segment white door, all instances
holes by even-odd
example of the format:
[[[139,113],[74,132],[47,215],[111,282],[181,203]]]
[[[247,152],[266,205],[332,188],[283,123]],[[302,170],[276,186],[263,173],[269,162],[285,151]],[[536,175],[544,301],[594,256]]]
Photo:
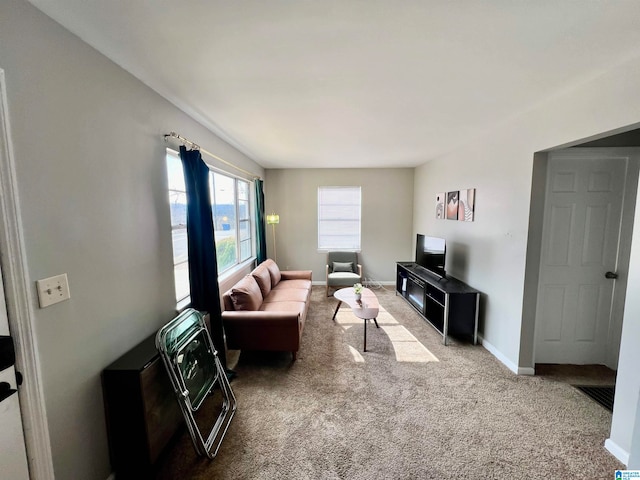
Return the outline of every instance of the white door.
[[[536,320],[536,363],[585,364],[606,364],[612,321],[614,277],[617,263],[627,159],[623,157],[612,157],[583,158],[566,151],[550,155],[548,165],[542,251]]]
[[[24,436],[18,394],[14,393],[0,401],[0,477],[15,480],[28,480],[29,478]],[[9,335],[9,329],[2,277],[0,271],[0,335]],[[0,382],[8,383],[11,391],[17,390],[15,370],[13,366],[0,371]],[[0,397],[5,397],[6,393]]]

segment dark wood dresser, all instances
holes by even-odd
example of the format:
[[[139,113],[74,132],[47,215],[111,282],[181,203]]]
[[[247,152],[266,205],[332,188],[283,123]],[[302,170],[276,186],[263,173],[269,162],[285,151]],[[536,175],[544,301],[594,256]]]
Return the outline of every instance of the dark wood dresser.
[[[139,479],[152,478],[154,474],[154,467],[160,455],[174,435],[185,423],[167,373],[155,346],[155,333],[132,349],[103,370],[102,377],[111,463],[118,480],[132,478]]]

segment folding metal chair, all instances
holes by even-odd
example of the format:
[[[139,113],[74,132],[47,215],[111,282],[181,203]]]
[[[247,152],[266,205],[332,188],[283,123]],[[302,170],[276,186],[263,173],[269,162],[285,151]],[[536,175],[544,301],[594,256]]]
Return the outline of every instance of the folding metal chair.
[[[208,331],[202,314],[194,309],[187,309],[159,330],[156,336],[156,346],[163,360],[194,444],[197,453],[211,458],[215,457],[235,413],[237,402]],[[210,409],[220,412],[214,422]],[[205,402],[208,407],[195,414]]]

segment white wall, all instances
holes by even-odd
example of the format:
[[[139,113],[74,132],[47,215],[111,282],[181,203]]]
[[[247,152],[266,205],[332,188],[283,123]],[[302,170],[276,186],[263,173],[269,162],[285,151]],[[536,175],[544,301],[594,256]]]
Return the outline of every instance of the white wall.
[[[510,151],[503,152],[500,143],[489,143],[481,149],[470,149],[461,154],[429,162],[416,170],[414,225],[414,231],[447,238],[447,273],[464,281],[482,292],[480,326],[484,339],[491,343],[512,363],[517,364],[518,343],[513,341],[519,334],[522,301],[520,288],[523,283],[528,211],[528,193],[531,181],[531,160],[527,169],[512,160],[517,153],[514,146]],[[435,198],[437,193],[469,188],[476,188],[475,222],[440,220],[435,219]]]
[[[462,258],[448,258],[449,271],[483,292],[480,331],[488,347],[513,371],[532,368],[532,356],[522,361],[520,355],[522,347],[530,348],[533,332],[523,308],[525,285],[525,259],[527,247],[533,159],[536,152],[598,136],[637,124],[640,120],[640,98],[637,94],[637,86],[640,82],[640,59],[635,58],[598,77],[589,80],[507,121],[497,129],[471,142],[465,147],[416,169],[414,229],[444,236],[454,245],[454,255]],[[638,366],[637,350],[640,324],[640,305],[633,295],[627,295],[618,377],[618,390],[629,395],[617,396],[610,441],[628,454],[631,446],[631,431],[635,418],[640,376],[631,374]],[[476,188],[476,222],[470,223],[436,220],[432,211],[436,193],[461,188]],[[628,284],[628,293],[640,292],[639,263],[636,259]],[[636,212],[632,249],[632,257],[638,259],[640,247],[640,225]]]
[[[631,450],[629,458],[628,469],[633,470],[640,470],[640,399],[639,397],[636,413],[635,425],[634,425]]]
[[[626,299],[617,379],[611,435],[607,445],[610,450],[620,449],[628,454],[635,448],[635,452],[640,452],[640,431],[636,432],[635,445],[632,446],[633,428],[635,422],[640,426],[639,410],[640,378],[638,367],[640,363],[640,297],[638,293],[640,289],[640,191],[639,189],[634,224],[634,239],[629,263],[628,294]],[[636,458],[636,464],[640,469],[640,458]]]
[[[32,281],[65,272],[69,277],[71,300],[39,310],[34,286],[32,296],[54,463],[56,479],[106,479],[110,472],[100,375],[102,369],[175,315],[169,211],[162,134],[176,131],[243,168],[263,175],[263,170],[144,85],[24,1],[6,0],[0,3],[0,66],[5,72],[29,275]],[[179,59],[166,59],[178,68]]]
[[[276,226],[277,260],[282,269],[312,269],[314,282],[325,282],[326,253],[317,251],[317,190],[319,186],[361,186],[362,204],[361,234],[362,238],[362,250],[359,256],[364,276],[382,282],[395,282],[395,262],[413,259],[411,234],[414,169],[408,168],[392,169],[271,169],[266,171],[265,186],[266,213],[275,212],[280,215],[280,223]],[[273,258],[272,228],[268,225],[267,238],[269,256]]]

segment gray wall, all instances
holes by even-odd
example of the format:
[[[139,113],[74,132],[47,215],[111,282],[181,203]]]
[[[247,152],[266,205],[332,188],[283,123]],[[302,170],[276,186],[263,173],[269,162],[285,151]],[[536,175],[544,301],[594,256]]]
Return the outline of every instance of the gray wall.
[[[280,222],[276,227],[276,245],[277,261],[282,269],[312,269],[314,282],[325,282],[326,253],[317,250],[317,190],[319,186],[362,186],[362,250],[359,256],[365,277],[382,282],[395,282],[395,262],[412,259],[412,236],[413,168],[391,169],[270,169],[266,171],[265,186],[266,213],[274,212],[280,214]],[[269,256],[273,258],[272,226],[268,226],[267,239]]]
[[[6,74],[10,115],[29,275],[34,284],[31,300],[35,310],[35,322],[56,479],[106,480],[110,473],[100,375],[102,369],[135,344],[150,335],[175,314],[171,240],[163,134],[173,130],[197,141],[202,147],[260,175],[263,170],[144,85],[24,1],[5,0],[0,3],[0,66]],[[65,272],[69,275],[71,300],[43,309],[38,309],[34,280]]]
[[[523,302],[530,301],[529,289],[537,288],[536,275],[525,269],[530,215],[539,215],[539,204],[531,210],[532,183],[540,184],[533,171],[534,153],[549,149],[570,146],[604,136],[605,132],[616,134],[636,127],[640,119],[640,97],[636,94],[640,79],[640,58],[635,58],[601,75],[579,84],[515,117],[509,119],[494,131],[472,141],[466,146],[416,169],[414,231],[426,231],[445,236],[454,247],[448,266],[451,273],[458,276],[483,292],[481,331],[484,345],[513,371],[531,371],[533,359],[530,353],[521,357],[522,346],[532,344],[533,318],[523,310]],[[631,262],[616,389],[624,394],[616,397],[611,434],[606,446],[621,458],[630,453],[633,426],[637,412],[640,381],[637,371],[640,360],[638,341],[640,337],[640,300],[637,294],[640,289],[640,223],[637,208],[631,248]],[[476,222],[468,223],[434,219],[433,206],[437,192],[476,187]]]

